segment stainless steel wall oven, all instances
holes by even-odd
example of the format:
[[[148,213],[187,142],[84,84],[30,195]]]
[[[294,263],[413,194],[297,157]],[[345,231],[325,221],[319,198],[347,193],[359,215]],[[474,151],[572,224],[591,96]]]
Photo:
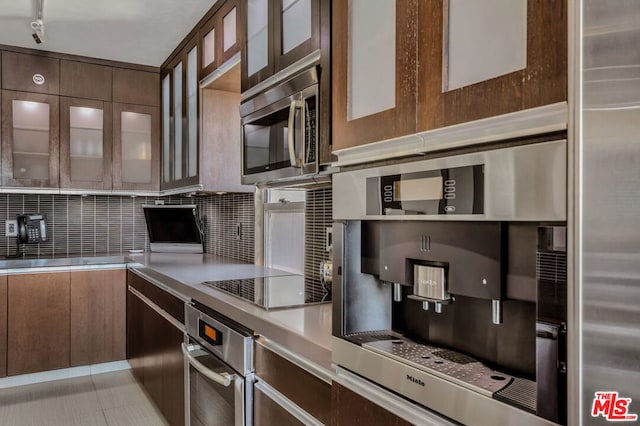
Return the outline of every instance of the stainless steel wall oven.
[[[183,343],[183,352],[185,360],[185,373],[186,425],[211,426],[227,425],[232,426],[250,425],[254,422],[252,414],[254,377],[253,358],[253,332],[227,318],[223,317],[205,306],[195,301],[194,305],[185,305],[185,319],[189,342]]]
[[[339,173],[333,176],[334,206],[333,362],[456,421],[466,424],[525,424],[566,423],[566,141],[560,140]]]

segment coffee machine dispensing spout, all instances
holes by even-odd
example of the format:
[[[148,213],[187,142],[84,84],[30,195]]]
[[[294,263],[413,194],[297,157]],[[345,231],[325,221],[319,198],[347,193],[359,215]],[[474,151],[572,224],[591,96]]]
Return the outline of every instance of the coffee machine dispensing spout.
[[[500,300],[492,300],[492,320],[493,324],[502,324],[503,322],[502,305],[502,301]]]
[[[399,283],[393,283],[393,301],[396,302],[401,302],[402,300],[402,285]]]

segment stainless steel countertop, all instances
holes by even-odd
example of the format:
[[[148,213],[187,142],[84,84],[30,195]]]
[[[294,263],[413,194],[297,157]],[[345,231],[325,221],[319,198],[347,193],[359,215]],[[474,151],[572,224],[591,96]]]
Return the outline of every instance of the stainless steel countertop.
[[[151,280],[159,283],[168,289],[193,300],[197,301],[253,330],[258,334],[275,342],[326,370],[331,370],[331,303],[267,311],[255,305],[201,284],[208,280],[237,279],[256,277],[282,275],[283,271],[244,263],[222,257],[210,255],[164,254],[150,254],[134,259],[139,265],[128,265],[131,269]]]
[[[127,264],[132,269],[184,300],[195,300],[242,324],[290,351],[306,359],[329,373],[333,371],[331,367],[331,303],[267,311],[255,305],[201,284],[205,281],[239,279],[283,275],[283,271],[245,263],[224,257],[207,254],[127,253],[117,254],[98,254],[94,256],[75,256],[42,259],[34,258],[8,259],[0,260],[0,273],[10,273],[30,269],[36,269],[43,273],[48,268],[56,269],[84,267],[93,268],[117,264]]]

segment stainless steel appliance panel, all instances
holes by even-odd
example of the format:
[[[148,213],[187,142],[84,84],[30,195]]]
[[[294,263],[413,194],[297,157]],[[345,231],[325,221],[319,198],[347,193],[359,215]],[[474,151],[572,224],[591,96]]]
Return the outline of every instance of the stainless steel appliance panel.
[[[230,367],[212,355],[194,345],[185,345],[184,349],[192,361],[185,361],[188,387],[187,398],[187,425],[196,426],[218,426],[222,425],[239,426],[250,424],[250,418],[245,411],[246,404],[245,379],[241,376],[233,373]],[[252,386],[252,379],[250,375],[247,379]]]
[[[333,317],[332,326],[334,335],[352,334],[364,331],[377,330],[387,330],[391,328],[391,299],[392,285],[381,282],[371,275],[361,273],[361,245],[349,243],[361,240],[361,223],[351,222],[348,227],[343,224],[337,223],[333,225],[334,283],[332,288],[333,308]],[[353,284],[348,286],[343,285],[348,280]],[[345,262],[346,257],[349,261]]]
[[[576,107],[575,148],[575,211],[573,217],[574,245],[569,254],[573,256],[576,303],[574,330],[581,334],[582,341],[573,342],[579,350],[570,357],[572,377],[578,377],[581,394],[581,406],[574,406],[573,423],[600,424],[605,420],[591,418],[591,409],[596,391],[618,391],[621,398],[631,398],[629,413],[640,414],[640,372],[638,368],[640,353],[640,263],[639,248],[640,186],[640,145],[638,141],[638,123],[640,116],[640,57],[637,52],[640,41],[640,10],[637,0],[623,0],[612,2],[583,0],[575,2],[577,11],[575,32],[579,64],[571,78],[576,82],[574,97]]]
[[[198,305],[202,310],[192,305],[185,305],[185,327],[189,337],[182,345],[185,367],[185,397],[186,409],[185,418],[187,426],[191,425],[216,426],[220,425],[241,426],[252,424],[253,390],[255,379],[253,372],[253,334],[229,320],[228,325],[203,312],[209,308]]]
[[[242,183],[248,184],[259,183],[269,183],[280,180],[294,179],[318,173],[318,122],[319,92],[317,71],[314,67],[250,100],[240,105],[242,144]]]
[[[505,221],[566,221],[566,141],[560,140],[436,159],[412,162],[333,174],[333,216],[335,220],[444,220],[459,220],[484,221],[488,220]],[[475,214],[430,214],[420,215],[408,214],[386,215],[372,215],[367,213],[368,200],[367,182],[369,178],[422,172],[432,170],[451,169],[484,164],[484,184],[483,188],[484,206],[483,213]]]
[[[384,386],[458,422],[466,424],[493,426],[499,424],[540,425],[549,425],[556,424],[542,418],[476,392],[471,392],[459,385],[398,361],[387,356],[334,337],[332,356],[333,362],[343,367]]]
[[[220,358],[229,365],[236,371],[243,375],[253,372],[253,355],[251,343],[253,337],[242,334],[190,305],[185,305],[185,325],[187,333],[193,338],[205,349]],[[219,343],[213,344],[202,338],[203,330],[204,325],[212,326],[221,338]]]

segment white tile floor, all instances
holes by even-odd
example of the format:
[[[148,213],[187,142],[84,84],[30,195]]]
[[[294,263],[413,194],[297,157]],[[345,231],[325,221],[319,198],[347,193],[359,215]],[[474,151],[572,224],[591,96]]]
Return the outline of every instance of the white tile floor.
[[[119,371],[3,389],[0,389],[0,425],[5,426],[75,425],[90,426],[96,425],[101,426],[145,426],[168,425],[161,414],[133,377],[130,370]]]

